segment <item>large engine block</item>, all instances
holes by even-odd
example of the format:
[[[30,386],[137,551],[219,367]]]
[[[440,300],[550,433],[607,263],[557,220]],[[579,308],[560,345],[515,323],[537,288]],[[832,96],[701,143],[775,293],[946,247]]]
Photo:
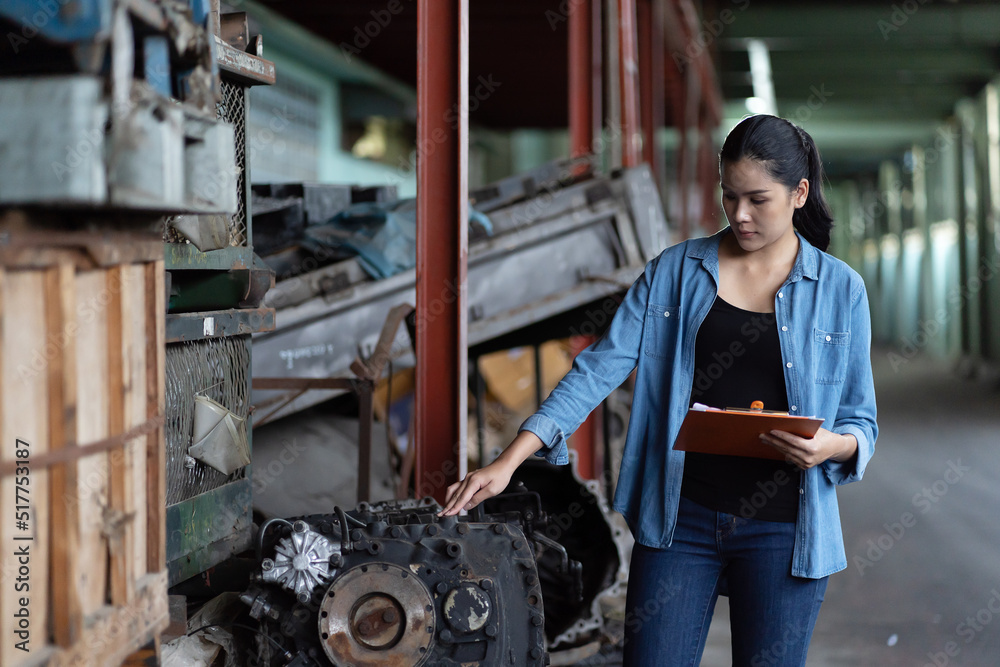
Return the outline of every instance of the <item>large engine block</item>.
[[[440,506],[431,498],[360,505],[355,510],[266,521],[259,530],[257,552],[258,571],[241,597],[268,638],[259,642],[256,667],[329,667],[508,666],[541,667],[563,651],[582,656],[585,645],[595,652],[606,636],[600,602],[603,596],[619,594],[628,570],[624,529],[613,524],[596,482],[581,482],[571,466],[555,467],[538,462],[522,465],[508,491],[484,502],[469,516],[438,518]]]
[[[309,516],[292,521],[268,522],[261,530],[261,570],[257,580],[241,597],[268,632],[297,656],[295,664],[370,667],[479,664],[541,666],[548,663],[545,647],[542,595],[533,546],[523,530],[521,514],[472,518],[436,517],[440,507],[430,499],[361,507],[353,512]],[[285,664],[280,655],[268,655],[268,644],[261,644],[260,665]]]

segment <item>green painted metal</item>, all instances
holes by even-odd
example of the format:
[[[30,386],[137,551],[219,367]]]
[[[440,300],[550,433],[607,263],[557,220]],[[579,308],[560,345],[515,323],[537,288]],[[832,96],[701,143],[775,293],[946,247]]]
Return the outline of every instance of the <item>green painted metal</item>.
[[[165,243],[165,270],[204,270],[227,271],[233,269],[248,269],[252,264],[252,249],[246,246],[225,248],[206,252],[202,252],[190,244]]]
[[[907,12],[902,8],[903,2],[862,6],[846,3],[834,5],[807,3],[772,5],[746,4],[747,11],[738,12],[739,2],[734,12],[734,18],[722,34],[726,40],[754,37],[768,39],[772,49],[801,48],[805,50],[821,48],[852,50],[866,44],[888,47],[898,44],[907,46],[938,45],[942,39],[950,39],[952,44],[996,46],[996,36],[1000,30],[1000,15],[993,4],[918,3],[914,11]]]
[[[167,507],[167,557],[169,585],[173,585],[196,575],[226,559],[250,548],[253,530],[252,521],[252,495],[251,470],[247,467],[247,478],[202,494],[183,502]]]
[[[168,308],[172,312],[188,312],[216,310],[237,307],[247,293],[250,282],[250,271],[240,270],[199,273],[190,273],[179,277],[174,276]]]

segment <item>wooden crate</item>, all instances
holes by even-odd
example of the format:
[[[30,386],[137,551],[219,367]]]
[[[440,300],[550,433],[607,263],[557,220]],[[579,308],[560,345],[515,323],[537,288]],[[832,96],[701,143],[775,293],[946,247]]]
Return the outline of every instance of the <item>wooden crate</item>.
[[[0,219],[0,514],[0,665],[119,665],[134,651],[156,639],[168,622],[164,516],[164,277],[162,247],[155,234],[103,235],[87,232],[18,231],[10,213]],[[16,466],[18,439],[29,453],[26,476]],[[21,623],[27,623],[29,653],[18,649]],[[19,552],[27,547],[28,582],[23,581]],[[27,494],[27,531],[18,523]],[[27,608],[28,621],[17,618]]]

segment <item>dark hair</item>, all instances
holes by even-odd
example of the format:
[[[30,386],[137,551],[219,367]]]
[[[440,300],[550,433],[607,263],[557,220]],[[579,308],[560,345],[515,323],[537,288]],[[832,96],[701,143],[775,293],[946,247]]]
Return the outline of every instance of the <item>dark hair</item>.
[[[720,172],[723,162],[736,162],[745,157],[760,163],[772,179],[785,185],[790,189],[796,188],[802,178],[808,179],[810,188],[805,204],[793,212],[793,225],[811,244],[825,251],[829,245],[833,218],[822,192],[823,168],[819,153],[811,136],[801,128],[786,120],[771,115],[761,114],[745,118],[730,131],[720,153]]]

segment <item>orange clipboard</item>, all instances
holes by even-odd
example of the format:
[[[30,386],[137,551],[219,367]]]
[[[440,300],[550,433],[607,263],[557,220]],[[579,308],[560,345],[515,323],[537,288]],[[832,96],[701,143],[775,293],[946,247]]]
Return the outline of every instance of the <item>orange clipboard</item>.
[[[783,413],[749,410],[718,409],[710,408],[701,410],[693,408],[688,411],[674,445],[674,450],[778,460],[784,460],[785,456],[774,448],[760,441],[759,435],[775,430],[781,430],[807,438],[813,437],[824,420],[816,417],[793,416]]]

